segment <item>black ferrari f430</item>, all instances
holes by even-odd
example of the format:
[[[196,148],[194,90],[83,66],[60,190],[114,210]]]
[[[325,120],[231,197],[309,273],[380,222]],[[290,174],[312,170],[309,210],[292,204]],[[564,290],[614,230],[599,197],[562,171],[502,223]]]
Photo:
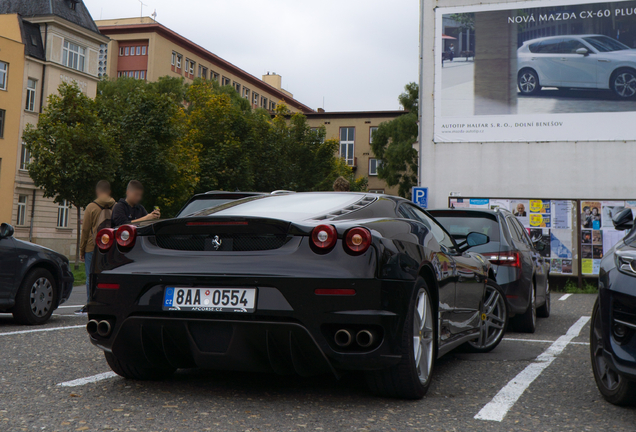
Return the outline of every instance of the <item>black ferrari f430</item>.
[[[203,368],[307,375],[329,373],[338,376],[347,371],[365,371],[370,388],[380,395],[414,399],[423,397],[432,381],[434,360],[460,345],[477,352],[489,352],[501,342],[507,322],[506,299],[494,281],[488,262],[468,249],[488,242],[488,236],[471,232],[460,245],[427,213],[402,198],[363,193],[294,193],[250,197],[205,210],[188,217],[166,220],[142,227],[127,225],[98,232],[87,329],[92,343],[102,349],[111,368],[121,376],[134,379],[160,379],[180,368]]]

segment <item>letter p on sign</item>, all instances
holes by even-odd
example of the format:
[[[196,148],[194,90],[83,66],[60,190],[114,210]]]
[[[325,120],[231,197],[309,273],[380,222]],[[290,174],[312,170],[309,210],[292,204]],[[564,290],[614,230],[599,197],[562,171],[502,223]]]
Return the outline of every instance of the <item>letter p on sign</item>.
[[[428,208],[428,188],[420,187],[414,187],[412,190],[412,200],[415,204],[424,209]]]

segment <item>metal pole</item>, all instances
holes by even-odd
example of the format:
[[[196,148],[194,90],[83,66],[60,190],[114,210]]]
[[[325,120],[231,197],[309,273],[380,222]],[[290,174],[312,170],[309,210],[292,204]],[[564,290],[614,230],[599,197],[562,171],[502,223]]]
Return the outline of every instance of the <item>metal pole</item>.
[[[418,159],[418,186],[422,186],[422,157],[423,135],[423,101],[424,76],[423,67],[423,57],[424,35],[425,2],[425,0],[420,0],[420,20],[419,29],[420,33],[419,48],[419,85],[418,108],[418,144],[419,148]]]

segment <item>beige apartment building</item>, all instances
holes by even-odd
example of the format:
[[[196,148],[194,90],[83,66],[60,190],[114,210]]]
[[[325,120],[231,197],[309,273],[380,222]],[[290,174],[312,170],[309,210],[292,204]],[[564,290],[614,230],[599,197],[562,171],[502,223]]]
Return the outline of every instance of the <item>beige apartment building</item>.
[[[187,83],[197,78],[216,80],[222,85],[231,85],[245,98],[249,100],[254,108],[260,107],[273,111],[279,103],[284,102],[292,112],[312,113],[314,110],[294,99],[293,94],[283,89],[281,76],[274,73],[268,74],[259,79],[150,18],[146,17],[96,21],[99,31],[111,39],[109,43],[101,47],[99,73],[111,77],[119,77],[124,76],[155,81],[164,76],[183,77]]]
[[[384,181],[378,178],[377,169],[380,162],[373,154],[371,147],[374,132],[381,123],[392,120],[408,112],[405,111],[374,111],[326,112],[319,110],[318,112],[306,114],[309,123],[312,128],[317,128],[322,126],[326,127],[326,139],[337,139],[340,144],[339,154],[354,171],[357,178],[368,176],[368,191],[396,195],[399,187],[388,187]]]
[[[95,97],[98,79],[98,61],[100,46],[108,41],[97,29],[82,1],[68,0],[23,0],[12,2],[0,2],[0,222],[10,223],[16,227],[16,237],[43,245],[69,255],[75,254],[76,216],[77,212],[65,202],[55,203],[52,199],[44,198],[41,190],[36,188],[28,174],[27,167],[30,157],[22,141],[22,132],[27,124],[36,124],[49,95],[54,94],[62,82],[75,82],[86,95]]]

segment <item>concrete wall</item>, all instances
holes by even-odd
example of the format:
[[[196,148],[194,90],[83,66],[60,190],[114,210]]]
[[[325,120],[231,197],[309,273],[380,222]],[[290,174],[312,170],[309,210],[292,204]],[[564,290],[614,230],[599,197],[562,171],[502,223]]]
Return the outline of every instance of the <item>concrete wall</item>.
[[[600,142],[547,142],[513,143],[509,142],[449,143],[434,143],[433,138],[434,87],[435,57],[434,46],[436,33],[434,8],[477,5],[489,3],[506,3],[468,0],[422,0],[424,18],[423,22],[421,98],[420,106],[422,117],[421,185],[429,188],[430,207],[446,207],[450,192],[459,192],[464,196],[503,197],[525,197],[622,199],[636,197],[636,171],[632,167],[636,156],[636,141]],[[490,26],[493,38],[488,39],[497,45],[497,38],[504,39],[510,37],[502,26]],[[502,90],[509,89],[510,83],[503,80]],[[489,28],[486,22],[480,31]],[[499,47],[500,53],[507,47]],[[480,61],[477,54],[476,62]]]

